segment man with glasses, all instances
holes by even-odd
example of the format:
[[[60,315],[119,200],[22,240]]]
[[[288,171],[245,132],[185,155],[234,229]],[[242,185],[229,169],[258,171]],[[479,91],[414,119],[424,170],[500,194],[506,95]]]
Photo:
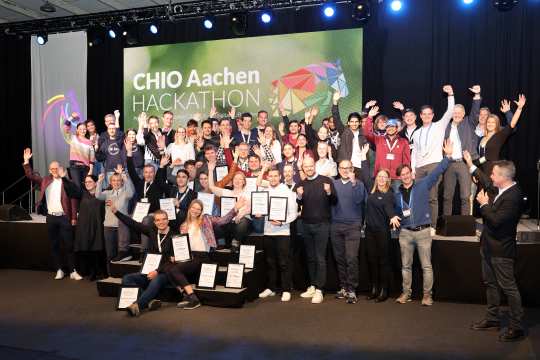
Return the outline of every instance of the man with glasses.
[[[334,255],[337,265],[340,290],[335,297],[340,298],[346,298],[348,304],[353,304],[357,302],[356,291],[358,284],[359,273],[358,266],[358,257],[361,233],[361,228],[363,216],[363,209],[367,195],[364,184],[356,180],[352,164],[349,160],[342,160],[339,164],[338,170],[340,178],[333,181],[337,202],[332,205],[332,221],[330,234]]]

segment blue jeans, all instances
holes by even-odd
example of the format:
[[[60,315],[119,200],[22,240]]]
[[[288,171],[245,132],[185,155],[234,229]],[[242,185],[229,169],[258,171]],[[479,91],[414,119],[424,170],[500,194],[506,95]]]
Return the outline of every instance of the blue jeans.
[[[252,217],[252,223],[253,231],[256,233],[260,233],[260,234],[264,233],[264,217],[257,219],[259,218]]]
[[[142,309],[146,308],[149,302],[157,297],[160,290],[168,284],[168,280],[167,275],[163,273],[159,273],[153,280],[149,280],[146,275],[139,273],[132,273],[124,276],[122,280],[122,285],[129,286],[135,286],[139,287],[144,290],[140,297],[136,302],[141,310]]]
[[[318,289],[322,289],[326,282],[326,257],[329,234],[329,223],[308,224],[304,222],[303,227],[303,235],[306,252],[308,271],[311,285]]]
[[[401,251],[402,267],[402,275],[403,281],[402,285],[404,293],[411,295],[412,291],[412,267],[415,248],[417,248],[420,261],[423,273],[423,291],[424,295],[431,295],[434,280],[431,259],[431,252],[432,240],[430,231],[429,227],[419,231],[413,231],[402,228],[399,237],[399,242]]]

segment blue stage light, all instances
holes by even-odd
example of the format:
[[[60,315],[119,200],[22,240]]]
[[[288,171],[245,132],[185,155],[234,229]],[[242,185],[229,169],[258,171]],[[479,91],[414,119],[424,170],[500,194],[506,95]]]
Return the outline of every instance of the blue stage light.
[[[203,22],[204,27],[209,30],[213,28],[213,24],[212,20],[211,20],[208,18],[206,18]]]
[[[335,14],[335,9],[333,5],[328,4],[326,5],[325,5],[323,9],[323,14],[324,12],[325,17],[329,18],[334,16]]]
[[[151,24],[149,27],[150,32],[153,34],[157,34],[159,30],[157,25],[155,24]]]
[[[268,12],[263,12],[260,17],[262,22],[266,24],[270,23],[272,19],[272,17],[270,13]]]
[[[111,39],[115,39],[116,37],[116,33],[114,29],[109,29],[108,31],[108,35]]]
[[[38,34],[36,37],[36,42],[40,45],[44,45],[48,40],[48,35],[46,34]]]
[[[475,1],[473,0],[463,0],[463,2],[465,5],[469,5],[473,3]]]
[[[397,12],[401,10],[402,10],[403,5],[402,1],[398,0],[393,0],[390,4],[390,6],[391,10]]]

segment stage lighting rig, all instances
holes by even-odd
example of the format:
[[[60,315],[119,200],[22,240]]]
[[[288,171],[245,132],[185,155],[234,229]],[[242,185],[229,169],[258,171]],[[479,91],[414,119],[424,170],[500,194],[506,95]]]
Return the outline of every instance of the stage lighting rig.
[[[40,7],[40,11],[46,12],[48,13],[52,13],[56,12],[56,7],[48,1],[44,1],[44,2]]]
[[[367,22],[371,16],[371,10],[370,1],[368,0],[359,0],[357,1],[352,1],[351,6],[352,4],[352,18],[360,22]]]
[[[40,45],[44,45],[47,43],[48,39],[48,34],[44,32],[43,32],[36,34],[36,42]]]
[[[517,0],[494,0],[493,3],[494,7],[498,10],[502,12],[510,11],[512,9],[517,5],[519,1]]]
[[[242,36],[245,35],[247,30],[248,24],[247,12],[238,12],[236,13],[232,13],[230,16],[231,29],[234,34],[238,36]]]

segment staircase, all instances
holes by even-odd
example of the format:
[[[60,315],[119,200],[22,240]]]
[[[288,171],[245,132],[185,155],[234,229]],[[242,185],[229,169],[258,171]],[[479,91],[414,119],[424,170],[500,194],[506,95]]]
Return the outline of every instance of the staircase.
[[[196,294],[203,305],[221,307],[242,307],[246,301],[252,301],[258,298],[258,294],[265,288],[266,280],[266,269],[263,248],[263,236],[259,234],[251,234],[244,245],[255,245],[256,249],[254,265],[254,269],[244,269],[243,289],[234,289],[225,287],[227,272],[227,264],[232,263],[238,263],[239,254],[228,249],[216,250],[209,255],[212,262],[218,264],[215,289],[203,289],[193,285]],[[140,244],[131,244],[135,260],[110,264],[110,277],[96,282],[99,297],[117,297],[121,286],[122,276],[140,271],[141,266],[139,262],[140,254]],[[175,287],[169,285],[160,292],[158,299],[167,302],[177,302],[181,300],[181,296]],[[198,276],[188,279],[195,285],[198,280]]]

